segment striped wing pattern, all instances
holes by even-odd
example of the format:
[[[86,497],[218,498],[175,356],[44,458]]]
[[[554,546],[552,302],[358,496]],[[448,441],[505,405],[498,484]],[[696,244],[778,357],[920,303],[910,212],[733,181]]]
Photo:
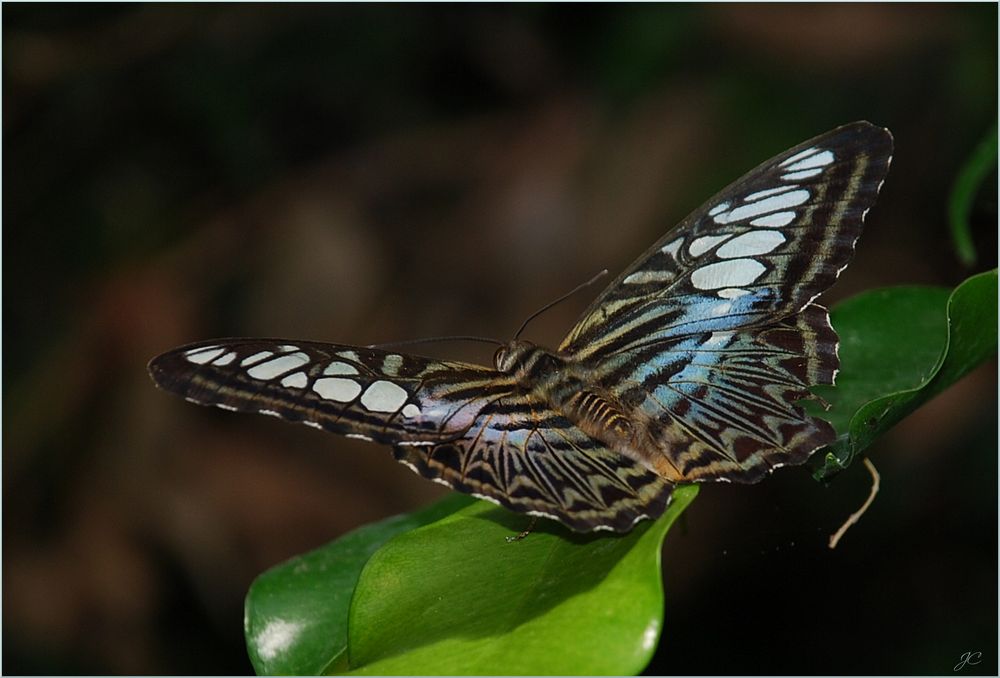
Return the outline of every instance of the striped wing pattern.
[[[154,358],[148,369],[158,385],[198,404],[271,415],[332,432],[391,445],[395,458],[425,477],[523,513],[554,517],[578,532],[599,529],[626,531],[642,518],[656,518],[665,510],[675,483],[697,481],[755,482],[778,466],[801,463],[835,436],[831,425],[808,415],[795,403],[810,396],[810,386],[833,383],[838,366],[836,337],[825,309],[812,301],[832,284],[846,265],[889,166],[893,140],[888,131],[863,122],[841,127],[780,154],[734,182],[658,241],[595,300],[555,352],[515,339],[497,352],[494,368],[347,345],[272,339],[228,339],[184,346]]]
[[[329,431],[387,444],[424,445],[460,436],[488,403],[510,392],[515,383],[491,369],[472,364],[436,361],[425,358],[346,345],[271,339],[224,339],[182,347],[159,356],[150,363],[149,370],[157,384],[197,404],[216,406],[226,410],[267,414]]]
[[[459,490],[524,513],[555,518],[577,531],[608,529],[625,532],[641,519],[658,517],[667,506],[673,485],[648,468],[618,453],[583,432],[564,416],[554,411],[531,394],[507,396],[481,411],[472,427],[462,438],[424,448],[402,445],[394,446],[394,456],[418,473]]]
[[[603,374],[594,370],[595,378],[611,397],[635,412],[633,419],[644,422],[647,434],[644,461],[663,477],[679,482],[714,480],[756,482],[776,467],[804,462],[813,451],[833,441],[835,434],[828,422],[807,415],[795,402],[810,397],[809,385],[833,383],[837,365],[837,339],[824,308],[812,303],[800,313],[768,326],[683,337],[664,344],[645,345],[603,363]]]
[[[625,531],[642,518],[658,516],[665,509],[672,486],[652,471],[625,458],[583,433],[529,390],[525,390],[507,375],[477,365],[443,361],[361,347],[276,339],[230,339],[185,346],[153,359],[149,368],[155,382],[197,404],[216,406],[227,410],[265,414],[362,439],[393,445],[395,458],[426,477],[521,512],[555,518],[580,531],[602,528]]]
[[[892,139],[888,131],[866,123],[853,123],[807,141],[773,158],[730,185],[659,240],[601,294],[585,312],[559,348],[562,353],[580,356],[604,356],[630,347],[686,335],[750,326],[796,313],[832,285],[853,254],[854,245],[861,232],[863,218],[874,202],[891,160]]]

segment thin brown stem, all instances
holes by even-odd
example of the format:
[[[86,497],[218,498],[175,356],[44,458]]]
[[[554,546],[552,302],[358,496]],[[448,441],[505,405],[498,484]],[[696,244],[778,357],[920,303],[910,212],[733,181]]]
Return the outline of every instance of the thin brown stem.
[[[872,462],[866,457],[862,460],[872,477],[872,486],[868,497],[859,510],[850,515],[841,527],[830,537],[829,544],[829,549],[834,549],[844,534],[852,525],[856,524],[872,503],[879,490],[880,484],[880,476]]]

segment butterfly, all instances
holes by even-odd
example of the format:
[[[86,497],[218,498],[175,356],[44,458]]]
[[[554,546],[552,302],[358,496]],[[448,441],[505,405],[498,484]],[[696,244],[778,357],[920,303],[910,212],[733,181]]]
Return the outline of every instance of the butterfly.
[[[888,130],[859,121],[822,134],[768,160],[717,194],[654,244],[596,298],[555,351],[516,338],[497,349],[492,367],[435,359],[369,347],[279,339],[222,339],[183,346],[152,359],[148,370],[157,385],[196,404],[269,415],[335,433],[389,445],[396,459],[424,477],[519,512],[556,519],[575,531],[629,531],[638,521],[662,515],[677,483],[712,481],[756,482],[779,466],[800,464],[836,437],[831,424],[807,414],[797,403],[811,397],[810,386],[833,383],[838,368],[837,339],[825,308],[813,302],[844,270],[890,165],[893,142]]]

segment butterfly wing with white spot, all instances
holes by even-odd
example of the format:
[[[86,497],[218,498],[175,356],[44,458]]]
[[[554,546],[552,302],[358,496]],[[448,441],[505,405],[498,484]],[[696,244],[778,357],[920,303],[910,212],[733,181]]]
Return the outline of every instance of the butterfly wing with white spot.
[[[489,500],[515,511],[553,518],[577,531],[606,530],[621,532],[631,529],[639,520],[659,517],[668,505],[673,485],[643,464],[610,449],[575,426],[566,417],[551,409],[540,395],[530,392],[518,392],[504,396],[484,407],[466,432],[453,440],[429,446],[395,445],[395,457],[421,475],[466,493]]]
[[[837,339],[824,308],[812,303],[801,312],[768,326],[689,336],[624,351],[587,368],[602,391],[621,404],[641,433],[636,449],[648,466],[664,477],[678,482],[716,480],[755,482],[775,467],[803,463],[815,450],[834,441],[835,432],[827,422],[808,415],[796,402],[809,396],[811,385],[832,383],[837,367]]]
[[[775,466],[802,463],[817,449],[833,441],[834,431],[827,422],[806,415],[795,402],[809,395],[809,386],[832,383],[837,367],[837,340],[825,309],[810,302],[831,285],[852,256],[865,214],[871,208],[889,166],[892,142],[889,131],[864,123],[853,123],[812,139],[762,164],[713,198],[647,251],[594,301],[560,349],[583,367],[643,433],[634,445],[648,467],[673,480],[734,480],[753,483]]]
[[[554,517],[576,530],[608,529],[624,532],[641,519],[658,517],[667,506],[672,486],[646,467],[603,446],[546,405],[541,396],[514,383],[510,377],[489,368],[353,346],[287,340],[231,339],[206,342],[175,349],[152,360],[148,369],[158,385],[197,404],[216,406],[227,410],[268,414],[342,434],[394,445],[395,458],[423,476],[521,512]]]
[[[337,433],[388,443],[426,444],[454,437],[468,428],[484,405],[510,392],[511,380],[491,369],[468,363],[438,361],[416,356],[354,346],[286,340],[252,339],[229,339],[204,342],[172,350],[152,360],[148,368],[156,384],[197,404],[213,405],[227,410],[268,414]]]
[[[664,236],[623,273],[592,303],[559,348],[564,354],[584,357],[605,355],[683,336],[735,329],[778,320],[799,311],[831,285],[850,260],[866,214],[873,204],[891,160],[892,138],[887,130],[859,121],[836,129],[790,149],[759,166],[720,192]]]

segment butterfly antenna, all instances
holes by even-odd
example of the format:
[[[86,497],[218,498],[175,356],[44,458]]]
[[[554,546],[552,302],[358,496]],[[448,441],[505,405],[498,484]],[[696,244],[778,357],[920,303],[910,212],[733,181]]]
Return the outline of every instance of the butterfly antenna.
[[[453,336],[444,336],[415,339],[371,344],[366,347],[371,348],[381,349],[437,342],[456,341],[470,341],[482,343],[486,343],[501,346],[505,343],[491,338],[475,336],[457,335]]]
[[[589,286],[593,284],[603,277],[608,274],[608,270],[604,269],[587,281],[579,285],[570,291],[553,301],[548,303],[544,306],[529,316],[522,324],[514,336],[515,341],[531,321],[541,314]]]

